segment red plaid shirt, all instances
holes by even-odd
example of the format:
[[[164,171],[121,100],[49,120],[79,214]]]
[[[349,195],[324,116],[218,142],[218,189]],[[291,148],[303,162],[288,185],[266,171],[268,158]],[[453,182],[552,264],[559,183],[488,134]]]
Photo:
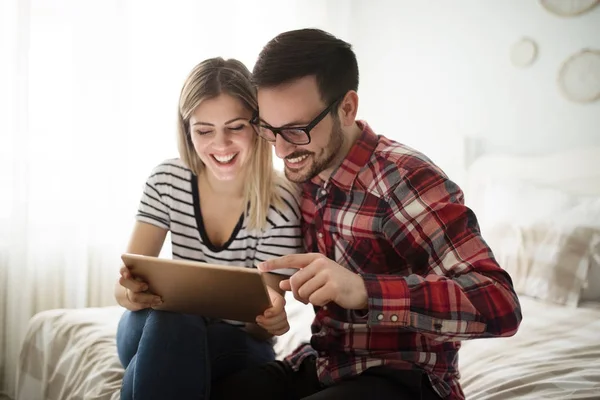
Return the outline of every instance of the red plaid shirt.
[[[482,239],[475,215],[463,204],[463,192],[442,171],[423,155],[408,147],[374,134],[367,123],[358,121],[363,133],[341,165],[326,182],[317,177],[304,185],[302,198],[303,232],[306,251],[322,253],[364,278],[368,294],[368,310],[346,310],[332,303],[316,309],[311,342],[302,346],[286,359],[296,369],[307,355],[316,355],[319,379],[327,385],[361,373],[370,367],[382,365],[400,369],[417,369],[427,374],[435,390],[442,398],[463,399],[464,395],[459,383],[458,352],[461,340],[515,335],[521,320],[520,305],[508,274],[498,266],[490,249]]]

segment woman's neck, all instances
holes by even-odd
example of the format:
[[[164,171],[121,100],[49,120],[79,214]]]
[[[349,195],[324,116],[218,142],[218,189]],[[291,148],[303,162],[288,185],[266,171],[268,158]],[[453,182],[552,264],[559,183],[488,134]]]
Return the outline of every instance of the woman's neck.
[[[215,195],[221,197],[226,197],[230,199],[238,199],[243,197],[244,179],[241,177],[231,181],[221,181],[215,178],[211,173],[204,169],[200,174],[198,178],[199,182],[198,183],[200,187],[204,187],[210,190]]]

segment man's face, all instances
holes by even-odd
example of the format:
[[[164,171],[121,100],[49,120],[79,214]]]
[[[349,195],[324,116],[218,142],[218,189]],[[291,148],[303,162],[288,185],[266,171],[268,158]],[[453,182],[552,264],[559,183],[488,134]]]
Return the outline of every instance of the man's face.
[[[329,114],[310,131],[311,143],[304,145],[295,145],[288,142],[278,134],[274,143],[276,155],[284,160],[286,178],[293,182],[300,183],[308,181],[317,175],[336,166],[337,153],[342,147],[344,137],[339,119]],[[270,88],[259,88],[258,93],[258,100],[260,119],[266,124],[273,127],[291,127],[306,126],[328,106],[322,100],[314,76],[308,76],[287,84]]]

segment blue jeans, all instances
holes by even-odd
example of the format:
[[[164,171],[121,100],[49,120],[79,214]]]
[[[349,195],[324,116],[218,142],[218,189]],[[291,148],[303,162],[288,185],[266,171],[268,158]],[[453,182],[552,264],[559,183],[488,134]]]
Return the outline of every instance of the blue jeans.
[[[221,321],[208,320],[203,317],[149,309],[134,312],[125,311],[119,323],[117,334],[117,348],[120,361],[126,370],[121,391],[121,399],[209,399],[211,382],[248,368],[257,366],[274,360],[275,356],[271,342],[257,340],[240,328]]]

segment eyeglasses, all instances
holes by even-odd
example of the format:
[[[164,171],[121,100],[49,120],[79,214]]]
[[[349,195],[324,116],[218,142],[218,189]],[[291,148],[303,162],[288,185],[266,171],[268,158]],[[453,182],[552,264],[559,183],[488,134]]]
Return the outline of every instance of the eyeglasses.
[[[306,126],[279,127],[279,129],[260,122],[258,111],[256,112],[250,122],[256,129],[257,134],[261,137],[270,142],[275,142],[277,135],[281,135],[283,139],[292,144],[297,145],[305,145],[311,142],[310,132],[318,123],[322,121],[325,117],[344,96],[338,98],[333,102]]]

